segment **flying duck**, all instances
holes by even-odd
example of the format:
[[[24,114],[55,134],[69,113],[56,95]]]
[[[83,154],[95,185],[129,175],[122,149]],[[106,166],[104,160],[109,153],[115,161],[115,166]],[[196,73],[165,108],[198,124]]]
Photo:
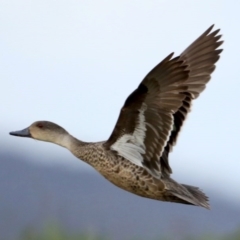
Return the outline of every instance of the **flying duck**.
[[[208,197],[196,187],[178,183],[171,178],[172,171],[169,162],[169,153],[176,142],[184,121],[191,108],[192,100],[196,99],[205,88],[209,80],[222,51],[222,49],[217,48],[224,42],[220,40],[219,29],[214,31],[212,25],[198,38],[178,57],[173,57],[173,52],[169,55],[150,71],[144,78],[137,88],[127,98],[122,108],[118,119],[114,129],[108,140],[100,142],[92,143],[85,142],[77,139],[60,126],[52,122],[46,121],[39,121],[35,122],[28,127],[20,131],[10,132],[10,135],[31,138],[54,143],[66,148],[76,157],[89,164],[107,179],[117,186],[130,192],[143,197],[157,200],[173,202],[198,206],[209,208]]]

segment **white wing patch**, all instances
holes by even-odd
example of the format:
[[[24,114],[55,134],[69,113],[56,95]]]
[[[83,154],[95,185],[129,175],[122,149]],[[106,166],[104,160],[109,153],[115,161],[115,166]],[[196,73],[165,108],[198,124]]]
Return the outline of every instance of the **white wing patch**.
[[[132,134],[125,134],[120,137],[110,148],[113,150],[117,151],[118,155],[119,155],[127,159],[131,162],[137,165],[142,167],[143,158],[141,154],[146,154],[144,140],[146,136],[146,125],[144,113],[147,108],[146,104],[144,103],[143,103],[140,110],[139,109],[138,121],[134,131]]]

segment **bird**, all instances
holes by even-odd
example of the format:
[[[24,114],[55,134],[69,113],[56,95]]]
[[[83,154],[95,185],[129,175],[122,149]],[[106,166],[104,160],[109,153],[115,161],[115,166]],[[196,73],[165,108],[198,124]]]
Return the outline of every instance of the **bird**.
[[[169,163],[169,154],[176,143],[179,134],[183,124],[191,108],[192,100],[196,99],[205,88],[211,77],[212,72],[215,70],[215,64],[218,60],[223,49],[218,48],[223,42],[219,33],[221,29],[213,30],[214,25],[212,25],[178,56],[174,57],[174,53],[170,54],[150,71],[143,79],[135,90],[129,95],[120,111],[119,116],[114,129],[110,136],[106,141],[96,142],[85,142],[78,139],[71,135],[67,130],[53,122],[47,121],[36,121],[23,130],[10,132],[9,134],[14,136],[25,137],[53,143],[68,149],[73,155],[95,168],[102,176],[115,185],[127,191],[142,197],[161,201],[178,203],[203,207],[210,210],[209,199],[198,187],[179,183],[171,178],[172,170]]]

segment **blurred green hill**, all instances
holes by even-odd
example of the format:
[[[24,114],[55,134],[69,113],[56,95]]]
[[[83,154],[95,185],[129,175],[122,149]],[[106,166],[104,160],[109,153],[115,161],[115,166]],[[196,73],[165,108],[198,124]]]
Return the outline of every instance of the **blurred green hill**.
[[[31,229],[28,229],[24,232],[19,240],[72,240],[110,240],[110,238],[102,236],[97,236],[93,234],[78,234],[72,235],[68,234],[62,230],[59,226],[55,225],[50,225],[43,230],[43,232],[39,233],[36,232]],[[186,240],[239,240],[240,238],[240,230],[227,234],[222,236],[218,235],[203,234],[203,236],[197,237],[191,236],[193,237],[186,237]],[[148,239],[149,240],[169,240],[172,238],[167,237],[163,237],[159,236],[158,238]],[[145,238],[139,237],[135,237],[127,240],[142,240]]]

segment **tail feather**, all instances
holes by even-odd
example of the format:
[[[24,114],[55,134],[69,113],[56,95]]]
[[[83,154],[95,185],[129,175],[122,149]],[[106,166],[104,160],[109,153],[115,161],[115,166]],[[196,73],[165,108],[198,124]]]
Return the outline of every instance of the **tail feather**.
[[[194,198],[198,200],[200,206],[204,207],[208,209],[210,209],[210,206],[208,200],[209,202],[209,198],[197,187],[187,185],[183,184],[181,185],[183,186],[192,194]]]
[[[179,203],[192,205],[199,206],[203,207],[207,209],[210,209],[208,198],[199,188],[192,186],[183,184],[179,184],[172,179],[167,179],[171,181],[167,182],[172,184],[168,185],[171,186],[165,193],[165,197],[167,201],[177,202]]]

